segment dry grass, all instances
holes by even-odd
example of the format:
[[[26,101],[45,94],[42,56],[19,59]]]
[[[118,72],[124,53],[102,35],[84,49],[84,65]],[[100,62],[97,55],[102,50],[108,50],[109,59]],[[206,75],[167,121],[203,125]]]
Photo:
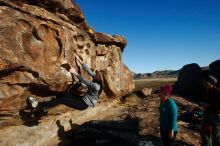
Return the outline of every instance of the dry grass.
[[[170,84],[174,84],[177,80],[177,78],[153,78],[151,79],[144,79],[134,80],[135,85],[135,89],[134,89],[135,91],[145,88],[151,88],[156,89],[163,85]]]

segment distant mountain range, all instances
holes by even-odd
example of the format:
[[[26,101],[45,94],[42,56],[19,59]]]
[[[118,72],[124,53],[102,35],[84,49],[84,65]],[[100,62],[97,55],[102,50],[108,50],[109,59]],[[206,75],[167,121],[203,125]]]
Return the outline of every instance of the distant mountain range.
[[[178,77],[180,70],[165,70],[163,71],[156,71],[152,73],[134,73],[133,78],[136,79],[140,79],[155,78],[170,77]],[[202,70],[207,70],[210,68],[208,67],[202,67]]]
[[[180,71],[181,70],[172,71],[174,70],[166,70],[162,71],[156,71],[152,73],[134,73],[134,79],[141,79],[150,78],[154,78],[169,77],[177,77]]]

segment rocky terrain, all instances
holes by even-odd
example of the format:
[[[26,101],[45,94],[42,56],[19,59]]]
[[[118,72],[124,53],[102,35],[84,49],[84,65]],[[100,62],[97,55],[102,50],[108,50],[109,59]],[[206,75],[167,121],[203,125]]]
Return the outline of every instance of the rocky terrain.
[[[134,93],[131,93],[122,100],[115,100],[110,104],[103,101],[102,104],[99,104],[96,109],[91,109],[81,114],[85,114],[85,119],[80,118],[76,118],[67,114],[64,121],[60,120],[59,115],[51,113],[58,120],[56,121],[57,131],[53,131],[58,133],[59,137],[51,141],[46,145],[67,145],[75,145],[84,146],[88,145],[101,146],[113,146],[111,145],[120,146],[143,146],[147,145],[154,146],[162,146],[159,129],[159,114],[158,110],[159,102],[159,98],[156,93],[152,93],[150,96],[143,98]],[[192,121],[183,121],[179,119],[178,121],[179,131],[176,141],[176,145],[181,146],[199,146],[201,142],[198,127],[197,129],[193,127]],[[193,109],[199,107],[198,105],[191,102],[179,96],[173,96],[178,106],[178,113],[179,117],[189,109]],[[67,125],[71,125],[72,129],[67,129]],[[47,122],[48,118],[43,119],[45,119],[40,122]],[[88,114],[88,112],[92,112],[95,114]]]
[[[123,64],[122,55],[127,42],[123,36],[115,35],[110,35],[95,31],[92,27],[88,25],[82,11],[72,0],[0,0],[0,68],[0,145],[7,146],[51,146],[58,145],[62,146],[72,145],[78,143],[77,145],[86,145],[90,144],[99,145],[112,145],[116,143],[119,145],[161,145],[159,136],[158,117],[158,111],[159,97],[155,92],[160,86],[168,83],[174,84],[175,92],[180,95],[194,95],[186,97],[195,97],[199,91],[193,90],[200,86],[200,82],[203,72],[199,66],[194,64],[185,66],[180,71],[176,71],[155,72],[151,77],[157,78],[156,80],[144,81],[139,84],[134,85],[132,72]],[[27,107],[26,100],[27,96],[34,96],[38,101],[43,102],[54,100],[58,94],[65,92],[73,93],[79,96],[86,92],[84,88],[75,77],[72,77],[69,71],[70,66],[74,67],[77,72],[87,79],[91,79],[76,61],[77,56],[94,71],[105,71],[105,81],[106,89],[102,93],[99,102],[95,108],[89,108],[83,111],[79,111],[64,105],[57,105],[45,110],[32,113]],[[177,145],[199,145],[200,141],[198,131],[190,129],[188,123],[179,120],[180,131],[177,137]],[[179,114],[184,113],[188,107],[194,108],[199,106],[192,103],[179,96],[173,96],[179,106]],[[209,65],[211,71],[219,78],[219,60]],[[139,96],[136,91],[144,88],[153,88],[147,90],[147,97]],[[166,75],[174,76],[174,80],[159,80]]]
[[[100,97],[106,100],[100,108],[93,109],[88,116],[95,116],[99,112],[106,109],[104,105],[109,102],[110,106],[118,96],[122,96],[133,90],[134,86],[132,73],[129,70],[123,63],[122,54],[127,42],[123,36],[115,35],[110,35],[98,32],[88,25],[82,11],[72,0],[5,0],[0,0],[0,46],[1,50],[0,55],[0,139],[0,145],[46,145],[50,143],[52,139],[57,137],[57,127],[56,122],[58,119],[62,122],[66,121],[66,117],[78,117],[81,121],[85,121],[86,117],[84,113],[75,110],[61,107],[49,110],[45,117],[42,119],[40,114],[35,115],[35,118],[32,122],[30,111],[26,111],[27,106],[26,102],[27,96],[34,96],[40,101],[46,101],[50,100],[60,93],[67,92],[73,93],[79,96],[86,92],[85,88],[79,84],[78,80],[69,73],[70,65],[87,80],[91,80],[91,78],[82,68],[82,66],[76,63],[77,56],[94,71],[104,71],[104,80],[106,87]],[[67,128],[71,126],[66,124]],[[57,117],[52,115],[60,115]],[[74,122],[78,122],[75,118]],[[44,122],[37,121],[43,120]]]

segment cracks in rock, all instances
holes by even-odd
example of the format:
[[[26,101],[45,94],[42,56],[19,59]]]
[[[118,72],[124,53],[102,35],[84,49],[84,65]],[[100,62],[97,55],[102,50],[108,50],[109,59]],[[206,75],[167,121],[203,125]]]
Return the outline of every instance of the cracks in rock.
[[[16,71],[27,72],[32,74],[34,78],[35,78],[41,81],[45,84],[48,84],[45,80],[41,78],[38,72],[28,69],[23,66],[21,66],[7,70],[0,71],[0,79],[5,77],[15,72]]]
[[[28,92],[29,91],[33,94],[37,96],[43,97],[52,96],[59,94],[60,92],[50,90],[49,87],[49,85],[42,84],[30,83],[18,83],[20,84],[16,84],[14,85],[19,85],[19,86],[28,88]]]
[[[0,79],[4,77],[9,75],[14,72],[22,69],[24,67],[18,67],[16,68],[11,69],[7,70],[4,70],[0,71]]]
[[[113,46],[114,45],[118,47],[120,47],[122,52],[124,51],[124,45],[123,47],[122,43],[118,42],[113,42],[115,41],[111,42],[98,41],[94,39],[92,39],[95,44],[95,46],[102,45],[104,45],[108,47],[109,46]]]
[[[30,15],[45,22],[46,22],[50,21],[56,25],[63,26],[63,24],[61,24],[58,22],[52,19],[48,19],[41,16],[35,15],[30,12],[25,11],[20,8],[19,8],[15,6],[13,6],[5,2],[0,1],[0,5],[9,7],[13,9],[23,13],[26,14]],[[55,37],[60,48],[60,53],[61,51],[60,55],[61,57],[63,46],[62,42],[59,37],[59,33],[56,29],[56,33],[57,37]],[[35,29],[32,32],[32,33],[36,39],[40,40],[41,42],[42,40],[38,34],[37,33]],[[62,21],[69,23],[72,25],[77,26],[75,27],[79,27],[77,25],[71,22],[67,21],[61,20]],[[73,31],[75,31],[72,28],[67,25],[64,26]]]
[[[50,12],[53,13],[57,13],[57,12],[61,14],[63,14],[69,18],[71,20],[73,20],[73,22],[78,23],[80,23],[84,21],[84,19],[79,17],[80,16],[74,15],[70,15],[70,13],[75,14],[77,14],[77,11],[73,9],[65,9],[59,2],[51,1],[39,1],[41,2],[37,1],[36,2],[34,1],[29,1],[28,3],[29,5],[38,6],[45,9]]]
[[[69,71],[71,67],[70,66],[68,63],[64,63],[66,64],[62,64],[61,67],[62,67],[67,71]]]
[[[60,24],[57,22],[51,19],[44,18],[41,16],[34,15],[30,13],[27,13],[26,11],[26,13],[35,17],[36,18],[46,22],[49,21],[53,22],[54,24],[62,26],[62,24]],[[21,9],[21,11],[22,11],[22,10]]]
[[[58,45],[60,49],[60,53],[59,57],[60,57],[62,53],[63,47],[62,40],[61,42],[60,38],[56,37],[55,38],[57,41]]]
[[[48,22],[50,21],[55,24],[61,26],[63,26],[63,24],[61,24],[58,22],[52,19],[48,19],[41,16],[35,15],[30,12],[24,11],[26,10],[23,10],[20,8],[9,4],[1,0],[0,1],[0,6],[6,6],[18,11],[28,15],[30,15],[36,18],[37,19],[39,19],[43,21]],[[88,34],[93,42],[94,42],[95,46],[98,46],[98,44],[103,44],[105,43],[101,43],[95,40],[94,36],[90,35],[87,31],[86,34]],[[76,27],[80,29],[82,29],[81,27],[71,21],[68,21],[61,19],[61,21],[68,23],[75,26]],[[73,31],[74,31],[70,26],[66,25],[64,26]],[[57,39],[59,46],[63,45],[62,44],[62,42],[59,42],[61,41]],[[35,6],[34,4],[33,6]]]
[[[37,40],[42,41],[43,41],[39,35],[38,34],[36,29],[33,29],[32,32],[33,35]]]
[[[89,50],[87,49],[85,49],[86,54],[89,55]]]
[[[28,69],[26,69],[22,70],[32,74],[34,78],[38,79],[38,80],[43,82],[44,84],[48,85],[48,84],[44,79],[40,77],[39,73]]]
[[[61,26],[63,26],[63,24],[59,24],[61,23],[54,21],[56,20],[44,18],[41,16],[35,15],[30,12],[25,11],[20,8],[19,8],[15,6],[13,6],[5,2],[1,1],[0,2],[0,6],[6,6],[18,11],[28,15],[30,15],[36,18],[46,22],[50,21],[55,24]],[[75,24],[68,21],[66,21],[62,19],[62,21],[67,22],[65,23],[70,23],[71,25]],[[65,25],[66,27],[73,31],[75,31],[70,27]]]
[[[55,38],[57,42],[60,49],[60,52],[59,57],[61,57],[63,48],[63,44],[59,36],[59,31],[55,29],[53,29],[55,33]]]
[[[0,6],[11,6],[2,1],[0,1]]]
[[[0,2],[0,6],[6,6],[13,9],[26,14],[30,14],[30,13],[22,10],[11,5],[5,2],[1,1]]]
[[[47,22],[51,21],[53,23],[62,27],[63,26],[64,26],[64,25],[52,19],[48,19],[41,16],[36,15],[30,12],[28,12],[24,10],[23,10],[20,8],[7,3],[8,2],[5,2],[1,0],[0,1],[0,6],[6,6],[18,11],[28,15],[30,15],[34,17],[43,21]],[[63,19],[62,19],[59,17],[60,20],[73,26],[74,26],[79,29],[81,29],[83,28],[79,25],[77,24],[82,24],[81,23],[86,20],[84,19],[81,21],[80,22],[76,21],[77,22],[70,21]],[[92,40],[95,42],[94,36],[89,33],[86,30],[85,32],[91,39]],[[71,30],[74,31],[73,28],[69,27],[71,26],[65,25],[65,27],[66,27]],[[44,9],[51,13],[50,11],[48,11],[48,10],[44,8]],[[35,6],[37,5],[33,5],[31,6]],[[55,14],[52,13],[54,16]],[[44,7],[39,7],[42,8]],[[29,5],[31,5],[30,3]],[[96,42],[95,44],[97,44]]]

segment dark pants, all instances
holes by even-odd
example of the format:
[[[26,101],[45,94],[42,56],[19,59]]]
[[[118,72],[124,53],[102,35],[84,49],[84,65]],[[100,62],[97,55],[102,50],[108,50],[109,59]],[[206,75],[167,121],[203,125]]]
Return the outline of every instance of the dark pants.
[[[51,107],[55,106],[59,104],[63,104],[69,107],[79,110],[84,110],[89,107],[80,96],[76,96],[72,94],[68,93],[64,93],[64,94],[57,96],[57,98],[55,99],[49,100],[51,101],[43,102],[39,103],[39,107]]]
[[[174,146],[175,139],[177,134],[177,131],[174,131],[174,137],[172,138],[169,137],[169,131],[160,129],[161,137],[163,145],[164,146]]]
[[[218,111],[206,110],[204,115],[203,120],[201,131],[202,145],[203,146],[220,146],[220,113]]]

